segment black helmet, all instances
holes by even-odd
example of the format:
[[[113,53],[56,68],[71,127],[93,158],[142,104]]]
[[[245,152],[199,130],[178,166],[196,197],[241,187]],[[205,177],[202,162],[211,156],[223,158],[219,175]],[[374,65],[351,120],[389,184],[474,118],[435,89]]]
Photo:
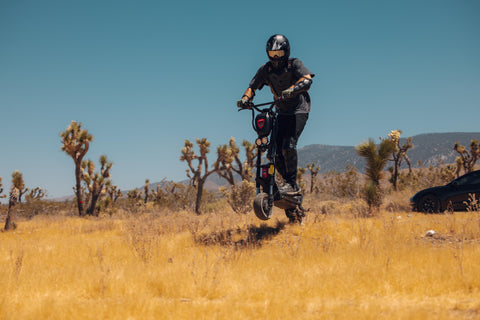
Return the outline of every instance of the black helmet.
[[[288,39],[283,35],[277,34],[272,36],[271,36],[267,42],[266,46],[266,50],[268,57],[272,64],[275,68],[286,65],[290,54],[290,47]]]

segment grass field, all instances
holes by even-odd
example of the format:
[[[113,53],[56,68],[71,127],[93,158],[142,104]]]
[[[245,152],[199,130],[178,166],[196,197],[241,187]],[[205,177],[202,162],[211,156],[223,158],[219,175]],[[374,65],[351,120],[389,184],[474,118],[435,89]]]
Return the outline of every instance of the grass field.
[[[67,216],[37,216],[30,220],[19,221],[16,231],[0,232],[0,319],[326,319],[480,319],[480,213],[466,213],[427,215],[402,211],[382,211],[374,218],[358,218],[345,205],[341,208],[332,210],[327,215],[310,212],[304,225],[290,225],[280,210],[276,210],[273,219],[264,224],[252,215],[240,216],[229,212],[197,216],[189,212],[155,212],[99,218],[82,218]],[[426,236],[427,230],[436,230],[434,236]]]

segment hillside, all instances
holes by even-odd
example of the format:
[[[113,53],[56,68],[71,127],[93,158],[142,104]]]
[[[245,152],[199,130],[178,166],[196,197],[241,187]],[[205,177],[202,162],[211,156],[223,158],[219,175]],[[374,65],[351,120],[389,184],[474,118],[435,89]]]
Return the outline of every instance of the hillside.
[[[460,132],[456,133],[433,133],[416,135],[412,137],[412,143],[415,147],[407,152],[413,167],[419,167],[419,161],[425,166],[436,165],[440,159],[445,163],[453,163],[458,155],[452,148],[457,141],[468,148],[472,139],[480,140],[480,132],[472,133],[467,133]],[[313,162],[320,166],[320,172],[325,173],[331,171],[344,171],[346,164],[353,164],[359,171],[363,171],[364,165],[364,160],[356,154],[354,146],[309,145],[298,150],[299,156],[299,166],[305,167],[308,164]],[[402,144],[405,138],[401,139]],[[401,167],[406,167],[406,163]]]

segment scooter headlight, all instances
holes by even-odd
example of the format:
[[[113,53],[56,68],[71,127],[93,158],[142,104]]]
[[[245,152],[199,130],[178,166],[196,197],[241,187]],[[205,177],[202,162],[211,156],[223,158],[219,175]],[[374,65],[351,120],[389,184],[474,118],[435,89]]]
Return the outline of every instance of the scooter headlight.
[[[255,142],[255,143],[257,146],[261,146],[262,142],[262,139],[261,138],[257,138]]]
[[[266,145],[268,142],[268,138],[267,137],[263,137],[261,140],[262,144]]]

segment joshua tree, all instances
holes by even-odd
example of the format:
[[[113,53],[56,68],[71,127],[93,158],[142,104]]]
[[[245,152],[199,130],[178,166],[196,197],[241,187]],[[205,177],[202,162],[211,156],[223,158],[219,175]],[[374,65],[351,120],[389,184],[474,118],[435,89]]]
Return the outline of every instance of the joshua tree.
[[[240,159],[240,150],[237,146],[233,137],[231,137],[228,145],[219,146],[217,149],[219,168],[217,174],[227,180],[230,185],[230,188],[222,188],[221,191],[234,211],[238,213],[245,213],[251,210],[252,206],[251,204],[255,194],[255,184],[251,181],[253,176],[252,168],[255,166],[256,152],[257,148],[249,142],[244,139],[242,144],[245,150],[246,160],[242,162]],[[241,182],[237,185],[233,175],[236,174],[240,177]]]
[[[9,203],[7,216],[6,221],[4,228],[6,230],[15,229],[14,217],[15,219],[15,206],[18,201],[20,187],[24,186],[23,178],[23,174],[16,170],[12,174],[12,184],[9,196]]]
[[[113,185],[113,186],[110,184],[107,185],[107,193],[110,199],[111,199],[115,204],[120,196],[121,198],[122,193],[120,187],[119,189],[117,185]]]
[[[382,172],[390,155],[395,148],[394,142],[388,139],[381,141],[378,150],[373,140],[369,138],[369,141],[355,147],[357,152],[357,153],[366,160],[366,174],[368,179],[365,190],[365,197],[369,206],[370,210],[379,208],[382,200],[381,196],[380,181],[382,177]]]
[[[44,198],[45,194],[45,192],[39,187],[37,187],[33,189],[26,195],[27,202],[29,202],[33,200],[40,200]]]
[[[150,187],[149,185],[150,183],[149,179],[147,179],[145,180],[144,191],[144,203],[146,204],[148,200]]]
[[[29,188],[25,187],[24,183],[19,189],[19,192],[18,203],[22,203],[22,196],[29,191]]]
[[[394,149],[392,152],[392,158],[389,160],[394,162],[394,166],[390,170],[392,174],[391,182],[392,182],[394,190],[397,191],[397,183],[399,174],[399,170],[403,159],[407,162],[409,169],[409,173],[412,174],[412,169],[410,161],[408,157],[407,153],[409,149],[413,148],[413,144],[411,143],[412,139],[411,137],[407,138],[404,144],[400,145],[400,138],[402,131],[400,130],[392,130],[388,135],[389,139],[394,145]],[[382,141],[387,139],[380,138]]]
[[[193,149],[193,144],[189,140],[185,140],[185,144],[181,151],[182,154],[180,158],[181,161],[186,161],[188,165],[189,169],[186,170],[187,176],[190,180],[192,186],[196,187],[197,191],[195,205],[195,211],[197,214],[201,214],[201,210],[200,206],[203,193],[203,187],[208,177],[214,172],[218,172],[220,163],[219,159],[213,164],[213,168],[209,169],[207,154],[209,153],[210,142],[205,138],[200,139],[196,139],[196,142],[199,147],[200,155],[196,155]],[[194,159],[198,161],[197,167],[195,168],[193,163]]]
[[[470,152],[466,150],[464,146],[456,142],[453,148],[456,152],[460,154],[460,157],[457,157],[456,161],[457,167],[457,177],[459,177],[461,169],[463,168],[465,174],[473,171],[476,162],[480,156],[480,147],[479,143],[476,139],[472,139],[470,145]]]
[[[71,156],[74,161],[75,167],[75,171],[76,187],[74,188],[76,195],[78,211],[80,216],[84,216],[84,211],[82,197],[82,190],[81,186],[82,178],[82,161],[89,148],[90,142],[93,141],[93,137],[86,129],[82,129],[81,123],[74,121],[72,121],[65,131],[61,132],[60,135],[62,139],[62,144],[61,149],[69,155]]]
[[[101,155],[99,161],[101,165],[100,173],[94,172],[95,168],[95,164],[91,160],[83,161],[81,165],[84,170],[82,178],[85,183],[88,187],[89,193],[89,204],[87,209],[86,214],[98,216],[98,212],[96,209],[96,205],[101,195],[106,193],[106,184],[111,176],[110,174],[110,170],[113,164],[112,162],[108,162],[107,156]]]
[[[2,195],[4,188],[3,190],[2,177],[0,177],[0,198],[5,198],[6,196],[7,195]]]
[[[19,193],[17,201],[19,203],[23,202],[22,201],[22,197],[27,191],[28,193],[29,188],[26,188],[25,185],[23,178],[23,174],[22,177],[18,182],[17,188],[18,188]],[[1,188],[1,176],[0,178],[0,188]],[[0,193],[0,195],[3,190],[3,189],[0,189]],[[5,196],[6,195],[2,196],[5,197]],[[2,198],[1,195],[0,198]]]
[[[306,170],[306,168],[300,167],[298,167],[297,172],[297,182],[300,188],[301,189],[305,189],[305,182],[303,180],[303,175],[305,174]]]
[[[310,173],[311,181],[310,189],[310,193],[313,193],[313,191],[315,187],[315,183],[316,177],[318,174],[320,168],[313,163],[309,164],[306,165],[306,166]]]
[[[133,202],[136,202],[140,200],[141,198],[141,191],[140,193],[137,189],[134,189],[127,191],[127,198]]]
[[[162,179],[162,181],[156,185],[156,189],[150,191],[153,200],[156,204],[166,206],[180,208],[186,207],[187,203],[188,203],[187,196],[189,192],[184,184],[171,181],[167,181],[166,179]],[[193,187],[187,186],[191,188]]]
[[[242,177],[242,180],[246,180],[250,181],[253,177],[253,173],[252,169],[256,164],[256,158],[258,155],[258,150],[255,145],[250,142],[246,140],[242,140],[242,144],[244,148],[246,158],[242,166],[237,154],[236,160],[239,169],[237,173]]]
[[[156,189],[151,191],[152,198],[154,202],[160,202],[164,195],[164,191],[160,185],[161,184],[157,184],[156,187]]]
[[[241,181],[245,180],[250,181],[253,176],[252,169],[255,165],[256,153],[255,154],[256,147],[244,139],[242,144],[244,148],[246,156],[246,160],[242,162],[240,159],[240,150],[237,146],[233,137],[231,137],[228,145],[218,146],[217,151],[219,166],[217,173],[220,177],[226,179],[231,186],[235,186],[234,173],[239,174]]]
[[[233,168],[234,156],[235,153],[239,154],[239,150],[233,141],[234,148],[232,148],[232,137],[229,145],[222,145],[217,148],[217,152],[219,164],[219,169],[217,172],[218,175],[226,180],[231,186],[235,186],[235,180]]]

